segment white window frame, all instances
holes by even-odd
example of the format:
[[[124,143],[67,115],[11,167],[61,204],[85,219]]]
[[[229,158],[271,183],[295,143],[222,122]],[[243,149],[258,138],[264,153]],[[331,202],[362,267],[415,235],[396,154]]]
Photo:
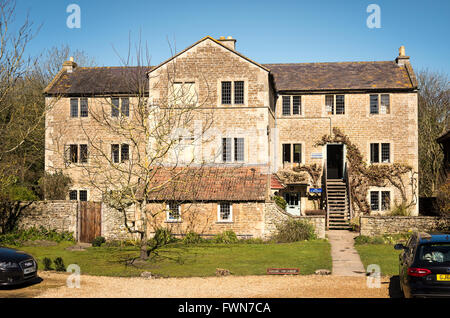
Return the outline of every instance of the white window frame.
[[[182,221],[181,208],[181,204],[177,203],[176,202],[178,209],[178,213],[179,217],[177,218],[171,218],[170,215],[171,210],[170,208],[170,204],[172,203],[167,203],[166,206],[166,222],[171,222],[175,223],[180,222]]]
[[[219,223],[233,223],[233,204],[230,202],[219,202],[217,206],[217,219]],[[223,203],[228,204],[229,204],[230,210],[230,214],[229,219],[222,219],[221,216],[221,207]]]

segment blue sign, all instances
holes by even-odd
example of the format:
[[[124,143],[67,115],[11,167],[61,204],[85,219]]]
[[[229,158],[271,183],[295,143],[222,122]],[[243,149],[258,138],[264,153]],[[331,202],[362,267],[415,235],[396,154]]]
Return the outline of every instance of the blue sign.
[[[309,191],[311,193],[322,193],[322,188],[310,188]]]

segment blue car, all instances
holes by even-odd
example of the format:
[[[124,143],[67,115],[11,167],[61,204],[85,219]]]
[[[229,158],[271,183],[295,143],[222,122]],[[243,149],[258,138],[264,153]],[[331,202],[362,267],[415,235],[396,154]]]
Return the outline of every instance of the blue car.
[[[37,263],[33,257],[23,252],[8,248],[4,248],[0,247],[0,286],[8,286],[17,285],[31,281],[37,278],[37,272],[38,268]]]
[[[399,273],[400,287],[406,298],[421,297],[450,297],[450,234],[439,234],[415,233],[410,238],[405,247],[403,244],[396,244],[394,248],[403,251],[399,256]]]

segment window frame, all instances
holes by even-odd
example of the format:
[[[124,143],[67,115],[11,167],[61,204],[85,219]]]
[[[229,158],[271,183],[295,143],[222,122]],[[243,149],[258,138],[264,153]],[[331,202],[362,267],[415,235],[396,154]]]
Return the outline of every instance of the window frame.
[[[293,142],[289,143],[282,143],[282,162],[283,164],[287,163],[294,164],[302,164],[303,162],[303,143],[299,142]],[[295,161],[296,155],[295,150],[295,146],[300,146],[299,157],[298,156],[299,161]],[[285,161],[286,155],[286,150],[290,151],[289,152],[289,161]]]
[[[79,98],[79,117],[82,118],[88,118],[89,116],[89,105],[88,98]]]
[[[79,98],[70,98],[70,118],[78,118],[79,116]],[[75,113],[75,106],[76,106],[76,116]],[[75,105],[74,106],[74,102],[76,102],[76,105]]]
[[[378,94],[370,94],[369,97],[369,114],[372,115],[390,115],[391,113],[391,94],[387,93],[380,93]],[[376,97],[377,99],[376,112],[372,112],[372,101],[372,97]],[[387,105],[385,104],[386,98],[387,96]],[[383,110],[384,107],[384,112]]]
[[[217,217],[218,223],[233,223],[233,204],[230,202],[219,202],[217,205]],[[222,206],[226,205],[224,204],[228,205],[229,209],[229,215],[228,219],[223,219],[222,216]]]
[[[328,116],[335,115],[345,115],[346,113],[346,94],[325,94],[325,112]],[[342,108],[342,112],[338,112],[338,97],[342,97],[342,104],[343,102]],[[328,110],[328,103],[327,98],[329,101],[330,97],[332,97],[332,100],[331,111]]]
[[[393,163],[392,150],[392,143],[390,142],[370,142],[369,145],[369,163],[372,164],[389,164]],[[376,159],[375,154],[371,151],[376,148],[372,146],[376,145],[377,153]],[[387,147],[388,156],[387,160],[383,159],[385,154],[386,154],[386,145]]]
[[[392,189],[382,188],[372,188],[374,189],[369,189],[369,201],[370,211],[377,212],[386,212],[391,210],[391,203],[393,202],[392,193],[393,195]],[[373,208],[372,198],[376,197],[371,195],[376,194],[377,205],[378,204],[376,209]],[[385,201],[383,201],[383,195],[387,195],[386,194],[388,195],[388,202],[386,206]]]
[[[233,89],[234,95],[233,97],[234,105],[245,105],[245,82],[243,81],[234,81],[232,85],[233,85]],[[242,92],[239,92],[239,97],[243,99],[238,101],[237,102],[237,97],[236,99],[238,88],[236,84],[238,83],[243,85],[241,86]]]
[[[181,210],[181,204],[177,202],[172,201],[167,203],[166,204],[166,222],[176,223],[182,221]],[[175,204],[177,208],[178,212],[178,218],[172,218],[170,217],[172,210],[171,205],[174,204]]]
[[[218,100],[221,106],[232,106],[234,105],[239,106],[245,106],[247,103],[247,97],[246,93],[247,89],[246,80],[244,79],[227,79],[219,80],[220,97],[218,95]],[[242,84],[242,93],[237,94],[239,87],[237,87],[236,83]],[[226,89],[225,85],[229,85],[229,92],[224,93]],[[236,95],[242,96],[242,100],[237,100]],[[229,99],[227,98],[229,93]]]

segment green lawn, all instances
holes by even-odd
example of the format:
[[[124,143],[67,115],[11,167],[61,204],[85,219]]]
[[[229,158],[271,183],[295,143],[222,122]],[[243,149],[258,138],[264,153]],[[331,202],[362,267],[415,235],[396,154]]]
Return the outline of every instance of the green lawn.
[[[396,250],[394,250],[394,246],[390,244],[367,244],[357,245],[356,243],[355,247],[358,252],[361,259],[366,269],[369,264],[375,264],[379,265],[381,269],[382,275],[389,276],[398,275],[398,267],[399,265],[398,256],[400,252]]]
[[[180,244],[165,247],[160,253],[160,257],[138,266],[126,266],[125,261],[131,257],[137,257],[139,253],[137,247],[119,247],[109,248],[105,247],[89,248],[85,251],[69,251],[65,248],[74,244],[65,242],[55,246],[42,247],[30,246],[19,247],[20,249],[33,255],[39,264],[41,270],[43,266],[42,259],[47,256],[53,260],[57,257],[62,257],[66,266],[70,264],[76,264],[80,266],[82,274],[109,276],[139,276],[141,272],[148,271],[166,277],[214,276],[216,268],[222,268],[230,270],[235,275],[261,275],[266,273],[266,269],[270,267],[283,268],[300,268],[300,274],[313,274],[316,269],[331,269],[331,263],[330,246],[328,242],[323,240],[281,244],[209,244],[187,246]]]

